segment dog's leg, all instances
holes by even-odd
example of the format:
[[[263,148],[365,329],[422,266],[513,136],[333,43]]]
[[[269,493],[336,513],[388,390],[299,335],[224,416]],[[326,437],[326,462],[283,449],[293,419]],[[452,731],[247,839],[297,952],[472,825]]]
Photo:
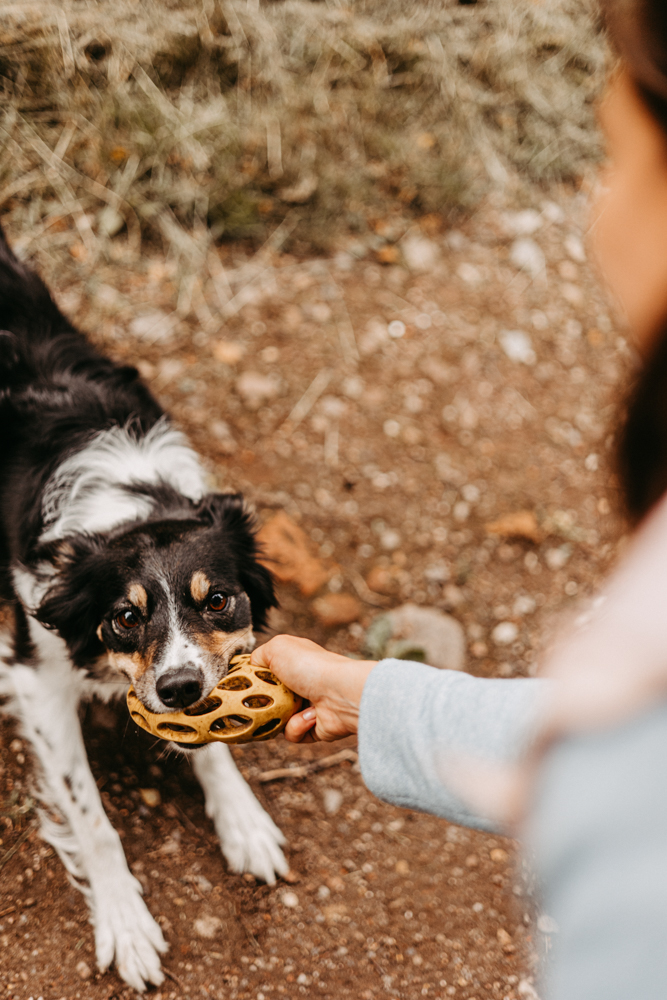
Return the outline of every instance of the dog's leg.
[[[249,872],[273,885],[277,875],[285,875],[290,868],[280,847],[285,843],[285,837],[256,799],[250,788],[237,769],[228,747],[220,743],[213,743],[194,752],[191,756],[193,769],[204,790],[207,815],[213,820],[223,854],[231,870],[237,872]]]
[[[14,699],[24,734],[31,743],[39,764],[38,793],[43,805],[42,834],[59,853],[73,881],[87,896],[95,932],[97,961],[102,972],[115,960],[119,974],[135,989],[143,991],[147,982],[159,985],[163,980],[158,953],[167,949],[162,933],[141,898],[141,886],[129,871],[119,837],[106,816],[87,758],[78,717],[79,679],[69,660],[64,642],[32,621],[32,629],[41,660],[37,667],[17,665],[12,668]]]

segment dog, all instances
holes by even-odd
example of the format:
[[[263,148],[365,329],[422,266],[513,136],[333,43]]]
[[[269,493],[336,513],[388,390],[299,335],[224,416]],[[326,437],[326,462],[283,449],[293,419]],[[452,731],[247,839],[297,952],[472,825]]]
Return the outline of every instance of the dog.
[[[261,629],[276,601],[270,572],[260,563],[253,519],[240,494],[210,493],[200,461],[148,391],[134,368],[119,366],[103,355],[61,314],[40,277],[16,258],[0,229],[0,598],[12,606],[14,625],[2,657],[0,689],[34,752],[42,837],[56,849],[70,877],[87,898],[100,971],[115,963],[121,977],[138,991],[163,981],[159,955],[168,949],[161,931],[141,898],[141,886],[128,869],[121,842],[106,815],[87,760],[77,710],[81,699],[124,697],[130,681],[142,702],[155,713],[199,703],[227,672],[230,658],[254,648],[254,628]],[[281,834],[237,770],[227,745],[214,743],[188,752],[230,870],[250,872],[269,883],[288,871]]]

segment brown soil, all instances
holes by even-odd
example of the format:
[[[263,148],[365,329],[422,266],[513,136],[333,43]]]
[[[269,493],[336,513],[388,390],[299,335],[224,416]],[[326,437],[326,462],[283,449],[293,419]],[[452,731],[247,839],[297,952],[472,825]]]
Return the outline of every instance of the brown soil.
[[[563,196],[564,219],[542,225],[532,237],[547,256],[547,274],[532,280],[512,264],[507,221],[488,207],[461,234],[428,234],[428,268],[422,272],[339,257],[336,262],[276,259],[249,289],[245,305],[216,336],[196,332],[196,321],[180,320],[171,341],[150,343],[129,325],[143,307],[169,312],[175,305],[169,268],[157,254],[140,263],[99,266],[94,273],[49,273],[71,315],[116,357],[136,364],[209,463],[219,485],[238,488],[254,501],[264,522],[282,509],[304,529],[331,578],[319,593],[347,592],[360,600],[359,621],[325,629],[297,588],[285,584],[272,629],[307,635],[338,650],[359,654],[365,627],[380,607],[411,601],[450,610],[464,625],[469,640],[468,669],[482,676],[532,675],[548,621],[592,591],[613,559],[623,524],[614,513],[616,486],[609,470],[610,429],[630,353],[609,315],[609,306],[570,236],[581,234],[584,206]],[[107,809],[170,944],[164,984],[154,999],[273,997],[530,998],[534,955],[548,944],[536,929],[531,887],[516,867],[513,842],[468,831],[379,802],[366,791],[357,767],[349,760],[303,778],[260,783],[260,772],[330,754],[338,747],[295,747],[279,741],[233,751],[244,773],[287,836],[294,879],[271,888],[227,873],[189,766],[157,748],[128,722],[124,711],[92,706],[86,710],[86,741]],[[113,971],[97,975],[85,902],[32,829],[29,765],[11,722],[0,726],[0,996],[50,1000],[133,996]],[[530,333],[536,364],[512,362],[502,348],[502,332],[519,329]],[[484,526],[519,510],[534,512],[524,538],[489,534]],[[299,422],[289,416],[319,374],[321,393]],[[215,938],[202,937],[194,923],[205,914],[220,918]],[[502,621],[516,624],[516,638],[503,645],[493,629]],[[146,806],[139,789],[158,789],[161,805]],[[402,338],[387,337],[386,326],[395,319],[406,325]],[[365,579],[389,592],[387,598],[367,588]]]

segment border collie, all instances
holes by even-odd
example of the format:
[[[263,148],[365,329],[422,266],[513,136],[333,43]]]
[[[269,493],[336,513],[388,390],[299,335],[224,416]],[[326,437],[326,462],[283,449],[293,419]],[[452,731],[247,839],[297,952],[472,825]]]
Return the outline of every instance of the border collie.
[[[159,955],[168,949],[160,929],[143,902],[140,885],[129,871],[119,837],[107,818],[87,760],[77,710],[80,699],[123,697],[130,681],[148,709],[162,712],[196,703],[225,675],[231,656],[254,648],[253,625],[261,629],[275,600],[270,573],[259,563],[252,518],[240,495],[209,493],[201,464],[180,433],[173,428],[133,367],[120,367],[99,353],[60,313],[43,282],[14,256],[0,231],[0,598],[13,606],[15,624],[0,663],[2,692],[35,753],[42,836],[56,849],[71,878],[88,899],[99,968],[105,971],[114,960],[121,976],[138,991],[163,981]],[[226,746],[218,743],[190,751],[192,767],[204,790],[207,814],[212,818],[230,870],[250,872],[270,883],[289,869],[280,847],[284,838],[241,777]]]

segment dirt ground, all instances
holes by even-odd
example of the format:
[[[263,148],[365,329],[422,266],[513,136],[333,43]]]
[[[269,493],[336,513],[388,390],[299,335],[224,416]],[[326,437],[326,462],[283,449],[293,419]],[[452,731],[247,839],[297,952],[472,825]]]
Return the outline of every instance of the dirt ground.
[[[206,299],[177,313],[171,266],[155,251],[138,266],[114,262],[62,273],[57,262],[46,269],[65,309],[115,357],[136,365],[208,462],[219,487],[241,489],[265,522],[282,510],[304,530],[329,579],[317,596],[284,584],[271,628],[305,635],[351,655],[362,652],[365,628],[381,609],[409,602],[448,610],[463,624],[468,641],[467,669],[480,676],[532,676],[550,623],[592,591],[614,559],[622,532],[610,466],[615,408],[633,359],[585,255],[586,196],[562,193],[530,214],[505,213],[489,204],[457,232],[415,227],[392,264],[343,252],[332,261],[267,258],[249,276],[237,312],[220,331],[204,333]],[[164,963],[167,979],[152,999],[297,997],[474,1000],[532,997],[536,957],[550,945],[529,883],[510,840],[472,832],[376,801],[365,789],[353,756],[301,777],[261,781],[262,772],[327,757],[341,747],[293,747],[282,740],[233,750],[240,767],[287,837],[292,877],[272,888],[227,872],[189,767],[135,730],[124,712],[93,705],[86,710],[86,737],[104,803],[171,946]],[[114,971],[97,974],[85,902],[33,829],[29,755],[6,720],[0,728],[0,995],[18,1000],[132,997]],[[328,594],[350,594],[353,622],[326,626],[311,602]],[[226,268],[243,266],[243,249],[226,247],[219,258]],[[504,517],[530,511],[513,531]]]

